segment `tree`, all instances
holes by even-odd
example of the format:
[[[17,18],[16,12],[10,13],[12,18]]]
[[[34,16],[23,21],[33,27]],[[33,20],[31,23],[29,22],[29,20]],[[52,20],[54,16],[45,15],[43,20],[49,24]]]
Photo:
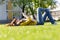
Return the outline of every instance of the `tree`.
[[[15,7],[17,5],[20,7],[22,7],[22,11],[24,12],[24,8],[26,7],[26,4],[30,10],[33,15],[34,13],[36,10],[36,8],[40,7],[47,8],[50,6],[51,6],[51,8],[54,8],[56,4],[55,0],[11,0]],[[27,11],[27,10],[26,9],[26,11]]]
[[[27,4],[28,6],[31,1],[32,0],[12,0],[14,1],[11,0],[14,6],[19,5],[17,6],[22,7],[22,11],[24,12],[24,9]]]

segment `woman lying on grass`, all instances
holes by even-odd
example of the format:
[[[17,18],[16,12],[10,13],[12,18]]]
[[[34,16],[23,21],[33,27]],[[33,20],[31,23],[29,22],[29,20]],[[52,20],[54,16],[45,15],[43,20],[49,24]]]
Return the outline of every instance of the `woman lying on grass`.
[[[24,18],[20,20],[15,18],[13,19],[11,23],[7,24],[9,26],[18,26],[21,25],[19,26],[31,25],[36,25],[37,23],[38,22],[34,19],[33,19],[32,15],[26,15],[23,13],[21,14],[25,17]]]

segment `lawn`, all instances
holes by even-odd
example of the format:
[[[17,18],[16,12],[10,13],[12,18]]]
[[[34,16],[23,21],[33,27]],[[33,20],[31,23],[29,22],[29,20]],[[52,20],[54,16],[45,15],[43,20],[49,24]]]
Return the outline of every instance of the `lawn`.
[[[48,22],[49,23],[45,23],[45,25],[41,25],[29,26],[7,26],[4,24],[0,24],[0,40],[60,40],[60,22],[57,22],[57,25],[53,25]]]

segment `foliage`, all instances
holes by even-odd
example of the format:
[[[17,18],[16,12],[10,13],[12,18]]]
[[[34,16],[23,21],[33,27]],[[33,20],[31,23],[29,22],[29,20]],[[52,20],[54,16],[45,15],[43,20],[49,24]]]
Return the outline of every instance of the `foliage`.
[[[26,9],[26,4],[30,10],[33,15],[34,13],[38,7],[48,8],[50,5],[52,9],[53,8],[54,8],[56,4],[55,0],[12,0],[12,3],[16,6],[17,5],[22,8],[23,13],[24,11],[25,7]]]

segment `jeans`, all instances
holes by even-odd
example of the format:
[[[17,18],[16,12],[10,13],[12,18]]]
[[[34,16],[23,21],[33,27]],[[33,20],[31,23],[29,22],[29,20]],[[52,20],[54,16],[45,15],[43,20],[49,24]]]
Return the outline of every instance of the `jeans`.
[[[44,23],[46,19],[46,17],[48,17],[51,23],[54,24],[55,23],[54,19],[53,19],[51,14],[49,10],[50,9],[44,8],[38,8],[37,11],[37,20],[38,24],[44,24]],[[42,11],[46,12],[44,16],[42,18]]]

